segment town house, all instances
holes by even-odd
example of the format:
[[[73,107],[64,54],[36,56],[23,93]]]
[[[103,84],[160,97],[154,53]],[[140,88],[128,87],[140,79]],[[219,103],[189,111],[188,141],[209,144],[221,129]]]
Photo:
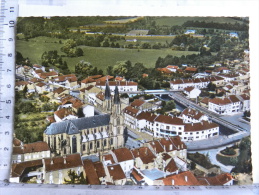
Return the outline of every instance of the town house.
[[[70,171],[75,171],[76,174],[79,175],[84,171],[83,164],[80,154],[76,153],[77,154],[73,154],[56,157],[46,158],[42,159],[43,165],[43,176],[44,184],[64,184],[65,180],[70,181],[69,172]]]

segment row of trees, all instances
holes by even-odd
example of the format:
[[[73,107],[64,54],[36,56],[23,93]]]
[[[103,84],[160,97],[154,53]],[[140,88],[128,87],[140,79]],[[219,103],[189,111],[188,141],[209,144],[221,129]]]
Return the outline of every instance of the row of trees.
[[[205,28],[222,29],[227,30],[244,31],[248,31],[249,27],[247,23],[245,22],[241,23],[237,22],[233,24],[231,23],[217,23],[213,22],[197,21],[196,21],[191,20],[187,21],[181,26],[186,27],[192,27]]]

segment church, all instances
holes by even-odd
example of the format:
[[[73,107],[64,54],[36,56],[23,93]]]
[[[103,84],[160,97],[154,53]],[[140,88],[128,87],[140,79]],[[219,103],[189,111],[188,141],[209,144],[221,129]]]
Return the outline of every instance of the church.
[[[82,155],[99,154],[109,151],[109,150],[119,148],[124,146],[124,139],[123,132],[124,134],[123,116],[121,112],[121,104],[120,100],[118,87],[115,88],[113,97],[112,97],[110,88],[107,81],[104,95],[105,99],[103,103],[103,113],[89,117],[67,120],[60,122],[50,124],[43,133],[43,137],[44,141],[48,143],[52,153],[56,155],[62,155],[78,153]]]

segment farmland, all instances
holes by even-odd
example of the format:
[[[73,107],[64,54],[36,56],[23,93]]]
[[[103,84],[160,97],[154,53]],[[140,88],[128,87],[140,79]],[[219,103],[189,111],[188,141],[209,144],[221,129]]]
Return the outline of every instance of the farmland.
[[[117,61],[130,60],[134,64],[138,62],[142,63],[148,68],[154,67],[156,61],[159,56],[164,57],[169,54],[175,56],[179,57],[183,55],[197,54],[197,52],[185,51],[174,51],[170,49],[161,49],[157,50],[151,49],[140,49],[139,51],[136,49],[116,48],[94,47],[80,46],[84,52],[84,56],[71,58],[72,57],[63,57],[63,60],[66,61],[71,71],[74,71],[75,64],[81,60],[89,61],[93,66],[106,70],[106,67],[110,65],[115,65]],[[38,38],[33,38],[28,41],[18,40],[17,43],[16,50],[22,53],[23,57],[28,57],[32,63],[37,63],[41,64],[41,56],[45,50],[46,51],[57,50],[60,56],[65,54],[59,50],[64,45],[59,43],[59,39],[46,37],[36,37]],[[159,41],[156,36],[156,41]]]

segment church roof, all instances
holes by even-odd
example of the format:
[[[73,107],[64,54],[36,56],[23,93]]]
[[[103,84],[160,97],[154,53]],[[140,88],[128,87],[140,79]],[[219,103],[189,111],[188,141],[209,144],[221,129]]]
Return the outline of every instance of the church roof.
[[[78,131],[85,129],[92,128],[96,127],[109,125],[110,119],[110,115],[106,114],[104,115],[94,115],[96,116],[87,117],[71,120],[67,120],[62,122],[54,123],[50,124],[50,126],[48,126],[44,132],[44,133],[48,135],[52,135],[64,133],[70,134],[76,134],[80,132]]]

